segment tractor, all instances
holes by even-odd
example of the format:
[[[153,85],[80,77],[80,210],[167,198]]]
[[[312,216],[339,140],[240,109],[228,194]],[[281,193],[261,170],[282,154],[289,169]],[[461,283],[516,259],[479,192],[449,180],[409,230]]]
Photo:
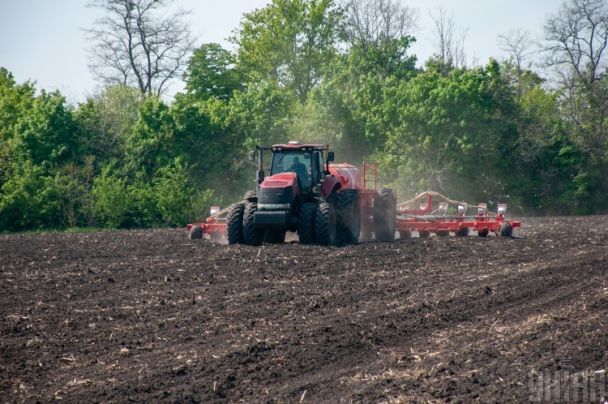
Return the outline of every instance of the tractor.
[[[362,176],[358,167],[348,164],[333,164],[334,152],[329,150],[329,145],[315,144],[301,144],[295,140],[284,144],[276,144],[269,147],[257,146],[250,154],[250,159],[257,162],[256,190],[247,192],[242,200],[228,208],[226,219],[226,234],[229,244],[259,245],[263,243],[283,243],[287,231],[297,232],[301,244],[339,245],[357,243],[360,239],[369,240],[373,233],[378,241],[393,241],[395,236],[396,216],[396,200],[394,192],[389,189],[376,190],[377,168],[376,163],[364,163]],[[270,171],[267,177],[264,168],[264,155],[267,151],[271,153]]]

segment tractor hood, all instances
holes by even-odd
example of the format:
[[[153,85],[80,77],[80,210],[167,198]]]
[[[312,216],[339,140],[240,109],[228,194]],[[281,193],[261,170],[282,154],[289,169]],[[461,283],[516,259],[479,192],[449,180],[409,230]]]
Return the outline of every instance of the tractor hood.
[[[292,187],[297,184],[297,175],[292,172],[285,172],[283,173],[276,174],[272,176],[266,177],[260,186],[260,188],[279,188]]]
[[[263,210],[266,209],[290,209],[291,205],[293,202],[298,191],[297,175],[292,172],[285,172],[266,177],[260,185],[257,193],[258,197],[258,208]]]

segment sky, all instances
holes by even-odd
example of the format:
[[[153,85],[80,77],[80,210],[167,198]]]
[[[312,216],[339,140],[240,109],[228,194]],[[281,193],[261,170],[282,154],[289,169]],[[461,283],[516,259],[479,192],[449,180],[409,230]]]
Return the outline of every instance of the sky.
[[[71,103],[81,102],[100,88],[88,68],[87,40],[83,29],[90,26],[99,15],[97,10],[86,7],[87,0],[0,0],[0,67],[6,67],[15,77],[18,82],[29,80],[36,82],[39,88],[61,91]],[[413,35],[418,39],[412,50],[422,62],[433,53],[433,34],[430,14],[440,7],[449,13],[453,13],[458,30],[466,30],[465,51],[469,62],[484,64],[491,57],[501,59],[504,55],[497,45],[497,37],[515,29],[528,30],[534,39],[542,39],[544,22],[548,16],[558,10],[562,0],[400,0],[405,4],[418,10],[418,26]],[[226,39],[239,24],[242,14],[267,5],[268,0],[175,0],[176,6],[192,12],[187,19],[197,39],[197,43],[216,42],[227,45]],[[182,85],[178,83],[171,88],[173,92],[181,90]]]

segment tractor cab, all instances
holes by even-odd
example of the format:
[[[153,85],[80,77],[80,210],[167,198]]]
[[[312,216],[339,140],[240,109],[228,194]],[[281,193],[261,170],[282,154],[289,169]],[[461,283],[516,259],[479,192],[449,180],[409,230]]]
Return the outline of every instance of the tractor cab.
[[[270,178],[285,173],[292,173],[296,175],[296,181],[299,189],[302,194],[311,194],[315,186],[320,184],[321,180],[325,174],[324,159],[323,152],[327,147],[319,145],[301,145],[295,142],[284,145],[274,145],[272,148],[272,160],[270,170]]]

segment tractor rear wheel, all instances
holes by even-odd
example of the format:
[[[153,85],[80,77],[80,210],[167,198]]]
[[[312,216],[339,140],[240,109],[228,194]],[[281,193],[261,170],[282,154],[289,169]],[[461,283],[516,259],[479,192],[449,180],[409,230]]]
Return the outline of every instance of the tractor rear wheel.
[[[361,215],[359,199],[359,194],[357,190],[345,190],[338,193],[335,206],[337,235],[338,241],[341,244],[353,244],[358,243],[361,230]]]
[[[500,227],[500,235],[504,237],[512,237],[513,233],[513,228],[511,223],[502,223]]]
[[[336,215],[333,207],[330,203],[323,202],[318,205],[315,217],[315,238],[317,243],[323,245],[336,245]]]
[[[378,193],[374,202],[373,213],[373,220],[375,237],[377,241],[394,241],[395,236],[396,208],[396,199],[394,193],[391,189],[381,189]]]
[[[254,189],[253,191],[246,191],[243,197],[244,200],[250,202],[257,202],[257,193]]]
[[[228,212],[227,217],[227,236],[229,244],[239,244],[243,243],[243,217],[245,205],[243,202],[241,202],[233,205]]]
[[[202,228],[200,225],[195,225],[190,228],[189,235],[188,235],[190,240],[198,239],[202,239],[203,235]]]
[[[255,226],[254,219],[255,212],[257,211],[257,203],[248,202],[245,206],[243,217],[243,235],[244,243],[249,245],[256,246],[260,245],[263,241],[264,235],[263,229],[260,229]]]
[[[301,206],[298,221],[298,230],[297,228],[300,244],[310,244],[314,243],[315,239],[315,231],[314,227],[315,223],[315,216],[317,208],[317,203],[305,203]]]

